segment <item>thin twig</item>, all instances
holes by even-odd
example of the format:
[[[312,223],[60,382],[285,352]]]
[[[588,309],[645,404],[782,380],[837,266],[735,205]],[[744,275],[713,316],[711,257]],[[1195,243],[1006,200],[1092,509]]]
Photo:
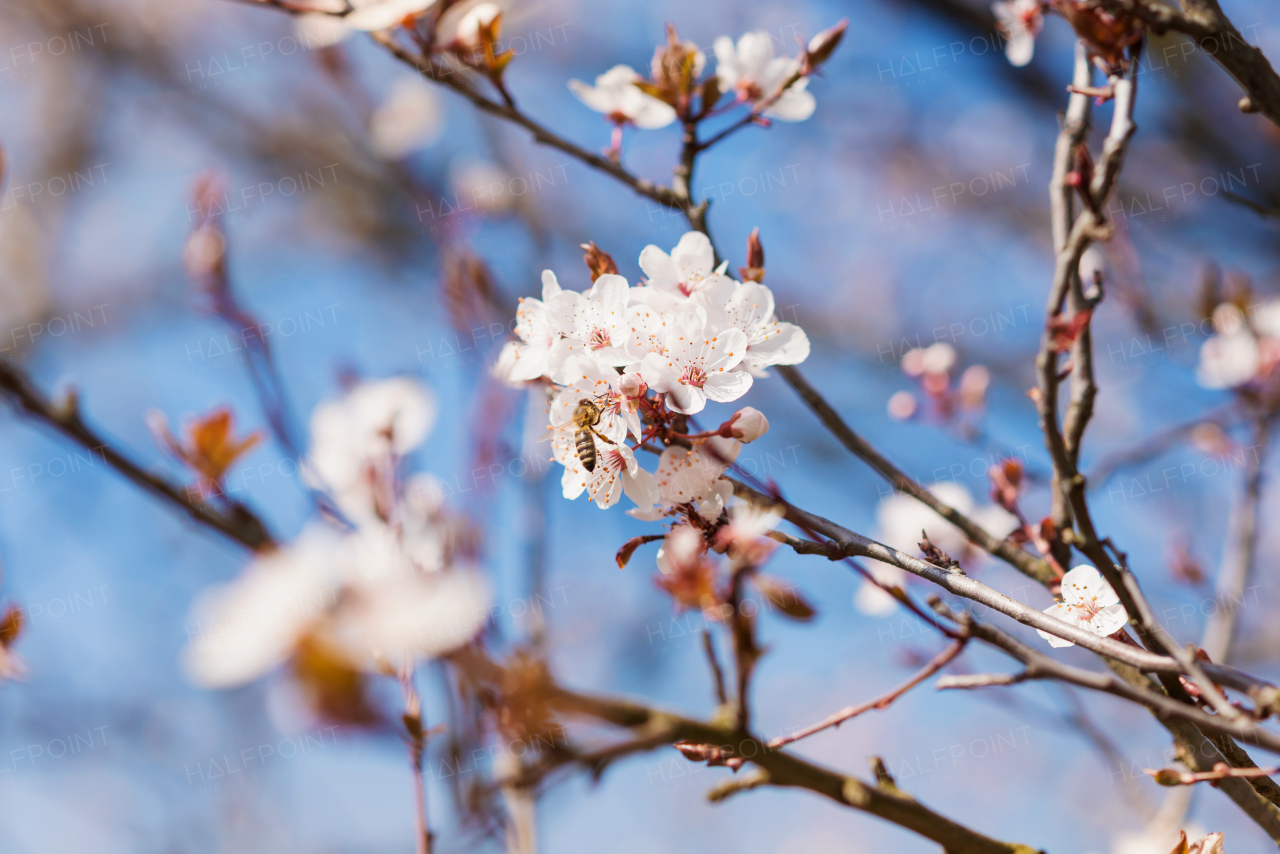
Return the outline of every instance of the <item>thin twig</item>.
[[[723,671],[717,657],[712,636],[709,630],[702,629],[702,644],[712,672],[715,691],[718,704],[722,707],[728,705],[728,699]]]
[[[909,679],[895,688],[877,697],[857,705],[846,707],[825,719],[789,735],[776,738],[769,742],[769,747],[776,748],[789,744],[831,727],[838,727],[844,722],[870,710],[883,710],[908,691],[928,678],[952,661],[965,647],[966,639],[961,638],[956,640]]]

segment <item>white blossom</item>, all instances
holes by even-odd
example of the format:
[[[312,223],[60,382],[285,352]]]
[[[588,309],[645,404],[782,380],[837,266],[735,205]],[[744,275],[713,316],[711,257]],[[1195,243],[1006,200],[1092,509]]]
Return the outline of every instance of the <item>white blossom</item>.
[[[881,542],[907,554],[919,554],[923,531],[934,545],[953,558],[961,560],[981,554],[971,545],[963,532],[918,499],[903,493],[895,493],[881,501],[876,511],[879,538]],[[928,491],[945,504],[968,516],[987,532],[1002,539],[1020,526],[1017,517],[997,505],[985,505],[975,509],[972,495],[962,484],[946,480],[928,487]],[[854,604],[865,613],[876,615],[892,612],[898,605],[897,600],[864,580]],[[888,586],[901,586],[907,579],[901,568],[874,562],[867,567],[877,579]]]
[[[913,377],[919,377],[926,374],[947,374],[954,366],[958,357],[953,345],[943,342],[938,342],[926,348],[914,348],[904,353],[901,362],[901,368],[906,375]]]
[[[1268,351],[1274,350],[1272,335],[1264,331],[1261,340],[1237,306],[1225,302],[1216,308],[1213,314],[1215,334],[1206,339],[1201,346],[1196,373],[1197,380],[1202,387],[1214,389],[1236,388],[1254,380],[1264,365],[1264,343]],[[1274,325],[1274,311],[1267,306],[1254,313],[1254,322],[1264,330]]]
[[[614,506],[624,493],[643,513],[651,510],[658,497],[658,491],[652,475],[640,467],[631,449],[623,441],[610,445],[593,436],[597,458],[592,472],[587,472],[580,461],[575,445],[573,431],[562,431],[552,441],[554,460],[564,466],[561,483],[564,498],[575,501],[584,491],[602,510]]]
[[[594,87],[576,79],[569,82],[569,87],[586,106],[605,115],[609,120],[617,124],[629,122],[641,128],[652,129],[664,127],[676,119],[676,112],[670,105],[646,93],[636,86],[643,78],[628,65],[618,65],[596,78]]]
[[[379,31],[396,27],[407,17],[420,15],[435,5],[436,0],[352,0],[353,11],[342,18],[343,23],[355,30],[370,31]]]
[[[594,428],[615,442],[622,442],[629,431],[639,441],[643,436],[638,410],[623,388],[623,375],[619,375],[615,369],[602,367],[594,361],[582,356],[575,356],[566,361],[563,371],[565,378],[574,381],[559,390],[551,402],[550,423],[553,429],[571,422],[580,402],[585,398],[591,398],[600,410],[600,421]]]
[[[716,74],[722,91],[736,92],[740,99],[753,104],[773,96],[781,86],[800,70],[800,61],[794,58],[776,57],[769,31],[761,30],[744,34],[735,45],[727,35],[717,38],[713,46],[718,62]],[[790,122],[806,120],[815,110],[814,96],[806,90],[809,78],[801,77],[792,83],[762,113],[768,117]]]
[[[295,19],[295,31],[298,41],[307,49],[313,50],[338,44],[351,36],[354,31],[338,16],[320,13],[299,14]]]
[[[374,112],[370,120],[370,138],[375,151],[385,159],[398,160],[436,141],[444,131],[443,112],[439,97],[430,85],[416,75],[401,77],[391,88],[386,98]]]
[[[1031,61],[1034,52],[1035,38],[1043,26],[1043,16],[1040,0],[998,0],[990,6],[997,19],[997,27],[1007,40],[1005,50],[1008,61],[1013,65],[1019,67],[1027,65]]]
[[[692,231],[682,236],[676,247],[668,254],[653,244],[644,247],[638,263],[646,275],[648,287],[665,293],[672,297],[687,298],[698,292],[731,282],[724,274],[727,262],[716,268],[713,248],[707,235],[700,232]],[[666,308],[674,303],[658,304],[657,308]],[[643,296],[633,295],[633,299],[643,299]]]
[[[497,4],[489,2],[482,2],[469,9],[459,21],[456,28],[455,38],[460,42],[470,47],[476,48],[480,47],[479,31],[481,26],[488,26],[503,11]]]
[[[1046,609],[1045,613],[1078,627],[1104,637],[1115,633],[1127,624],[1128,616],[1117,595],[1109,584],[1093,566],[1079,565],[1065,574],[1061,582],[1062,601]],[[1075,643],[1037,629],[1038,634],[1050,643],[1051,647],[1070,647]]]
[[[952,557],[961,558],[968,548],[968,540],[962,531],[919,500],[904,493],[894,493],[881,501],[875,510],[881,542],[907,554],[919,554],[922,530],[932,543]],[[973,509],[973,498],[967,489],[959,483],[947,481],[928,486],[928,491],[945,504],[966,515]]]
[[[669,514],[678,505],[695,504],[700,515],[709,520],[717,519],[732,495],[732,485],[721,476],[737,457],[742,445],[736,440],[712,437],[696,441],[691,449],[671,445],[662,452],[657,470],[653,476],[658,494],[655,508],[648,510],[640,509],[628,511],[630,515],[648,521],[655,521]]]
[[[586,356],[604,366],[624,366],[630,361],[626,348],[633,326],[627,299],[627,279],[615,274],[600,275],[587,292],[562,291],[547,301],[547,315],[552,334],[562,336],[554,342],[549,355],[549,376],[557,383],[564,383],[563,366],[568,358],[575,355]]]
[[[657,567],[662,574],[668,576],[679,576],[685,570],[690,568],[706,554],[706,543],[702,535],[689,524],[675,525],[664,538],[656,557]]]
[[[746,355],[747,335],[735,326],[713,333],[691,313],[679,313],[669,319],[668,343],[663,353],[649,353],[641,363],[641,374],[647,384],[657,391],[666,393],[668,406],[679,413],[696,414],[704,409],[708,398],[720,402],[736,400],[748,391],[753,381],[749,373],[734,370]]]
[[[855,594],[854,605],[861,612],[870,616],[884,616],[892,613],[899,607],[900,601],[881,587],[904,587],[908,573],[898,567],[878,562],[871,562],[865,567],[879,585],[864,579]]]
[[[192,681],[204,687],[227,687],[251,682],[285,662],[306,632],[336,599],[336,580],[333,559],[341,539],[337,533],[320,525],[305,529],[293,545],[263,554],[250,564],[239,578],[227,584],[207,589],[193,605],[191,620],[200,630],[183,652],[183,669]]]
[[[785,511],[778,505],[763,507],[750,502],[739,502],[728,509],[728,523],[716,533],[716,544],[718,549],[722,549],[732,558],[756,565],[762,564],[778,546],[778,542],[768,536],[782,520]]]
[[[370,518],[386,508],[384,473],[389,465],[415,448],[425,439],[435,421],[436,405],[434,397],[424,385],[410,378],[391,378],[361,383],[340,398],[322,403],[314,411],[311,420],[310,466],[304,469],[304,478],[310,485],[329,492],[343,512],[356,520]]]
[[[325,638],[338,646],[354,665],[374,673],[383,662],[400,669],[417,660],[436,657],[464,645],[482,628],[487,617],[490,596],[488,585],[476,570],[456,569],[448,572],[401,574],[378,582],[349,588],[326,629]]]
[[[558,334],[553,331],[548,315],[547,304],[562,292],[554,274],[548,269],[542,275],[542,300],[522,297],[519,302],[515,331],[520,340],[516,342],[508,342],[501,352],[493,372],[496,377],[508,383],[515,383],[537,379],[548,373],[551,350],[558,339]]]
[[[739,328],[747,335],[747,351],[742,363],[744,368],[755,376],[766,376],[765,367],[772,365],[795,365],[807,360],[810,350],[810,341],[800,326],[776,320],[774,298],[770,288],[755,282],[736,283],[729,282],[727,286],[723,283],[701,291],[696,299],[707,307],[708,321],[716,329]]]

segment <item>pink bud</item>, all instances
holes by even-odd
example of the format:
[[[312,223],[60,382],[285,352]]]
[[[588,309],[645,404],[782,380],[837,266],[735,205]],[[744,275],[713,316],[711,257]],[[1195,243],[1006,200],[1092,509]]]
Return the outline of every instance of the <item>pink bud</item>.
[[[199,227],[190,235],[183,251],[183,261],[189,275],[198,280],[214,275],[220,274],[225,258],[226,248],[225,241],[219,228],[211,223]]]
[[[636,399],[642,397],[647,391],[647,386],[638,374],[624,374],[620,379],[619,386],[624,396],[630,399]]]
[[[729,432],[735,438],[745,443],[753,441],[766,433],[770,427],[766,418],[760,411],[752,407],[745,407],[734,414],[729,423]]]

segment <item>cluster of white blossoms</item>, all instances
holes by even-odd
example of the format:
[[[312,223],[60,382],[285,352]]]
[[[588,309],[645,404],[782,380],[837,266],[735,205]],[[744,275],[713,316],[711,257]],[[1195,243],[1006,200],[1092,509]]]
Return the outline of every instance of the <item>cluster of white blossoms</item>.
[[[1196,373],[1198,382],[1206,388],[1227,389],[1266,382],[1280,362],[1280,301],[1272,301],[1250,308],[1247,315],[1235,303],[1223,303],[1214,310],[1212,318],[1215,333],[1202,344]]]
[[[562,289],[553,271],[543,271],[542,299],[522,298],[517,314],[517,340],[505,345],[494,368],[495,376],[511,384],[536,381],[551,383],[549,420],[555,460],[565,466],[563,485],[565,497],[573,500],[586,491],[601,508],[614,506],[624,492],[637,506],[636,515],[655,519],[682,505],[695,505],[710,518],[718,517],[729,487],[720,477],[736,457],[741,442],[754,440],[768,429],[767,419],[755,409],[745,407],[723,426],[720,435],[692,439],[689,448],[674,445],[664,449],[655,474],[640,467],[627,436],[639,447],[674,417],[700,414],[708,401],[731,402],[743,396],[770,365],[795,365],[808,358],[810,342],[800,327],[777,319],[772,291],[756,281],[737,282],[725,273],[726,264],[716,266],[710,241],[703,233],[689,232],[669,254],[650,244],[638,259],[646,280],[635,287],[617,273],[602,273],[584,293]],[[575,447],[575,412],[583,399],[595,402],[600,420],[593,426],[596,458],[593,470],[586,469]]]
[[[766,117],[791,122],[802,121],[812,116],[816,105],[813,95],[807,91],[808,78],[804,73],[804,57],[777,57],[769,31],[760,30],[745,34],[736,43],[726,35],[715,40],[717,93],[733,93],[737,102],[754,108],[761,104],[760,114]],[[662,128],[676,120],[677,112],[673,105],[643,90],[644,78],[631,66],[620,64],[599,75],[592,86],[580,80],[570,80],[569,87],[584,104],[619,125],[630,123],[642,129]],[[701,78],[706,62],[705,54],[693,44],[685,42],[692,58],[690,63],[693,79]],[[828,37],[824,32],[813,38],[807,49],[812,52],[818,51]]]
[[[418,382],[402,377],[359,384],[340,398],[320,404],[311,418],[311,444],[304,476],[308,484],[325,494],[342,520],[311,522],[292,544],[260,554],[236,580],[206,592],[194,606],[192,640],[184,654],[185,669],[195,682],[215,688],[246,683],[291,660],[300,649],[322,650],[327,659],[349,668],[372,673],[398,672],[421,659],[441,655],[467,642],[480,630],[488,613],[489,595],[485,581],[468,560],[463,527],[444,507],[442,485],[425,473],[402,480],[399,471],[404,456],[423,443],[435,420],[436,406],[432,394]]]

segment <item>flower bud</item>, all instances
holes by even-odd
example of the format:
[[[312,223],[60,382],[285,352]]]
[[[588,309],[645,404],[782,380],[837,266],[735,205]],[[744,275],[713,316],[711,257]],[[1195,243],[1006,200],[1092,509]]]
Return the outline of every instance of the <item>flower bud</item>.
[[[765,261],[764,252],[759,236],[759,228],[757,227],[750,233],[747,244],[747,265],[739,268],[740,275],[743,281],[763,282]]]
[[[806,52],[806,58],[809,69],[814,69],[826,62],[841,41],[849,23],[847,18],[842,20],[834,26],[815,35],[809,42]]]
[[[638,374],[629,373],[623,375],[619,381],[619,386],[624,396],[630,399],[637,399],[643,396],[648,390],[648,386]]]
[[[753,441],[766,433],[770,427],[766,418],[759,410],[752,407],[746,407],[736,412],[729,422],[729,431],[732,437],[746,443]]]
[[[581,248],[585,250],[584,260],[590,271],[592,282],[596,281],[601,275],[610,274],[618,274],[618,268],[613,258],[607,253],[602,250],[592,241],[587,244],[581,244]]]
[[[182,257],[184,265],[188,273],[193,279],[202,280],[208,277],[220,275],[224,264],[226,248],[225,241],[220,229],[215,224],[206,224],[195,229],[189,237],[184,248]]]

